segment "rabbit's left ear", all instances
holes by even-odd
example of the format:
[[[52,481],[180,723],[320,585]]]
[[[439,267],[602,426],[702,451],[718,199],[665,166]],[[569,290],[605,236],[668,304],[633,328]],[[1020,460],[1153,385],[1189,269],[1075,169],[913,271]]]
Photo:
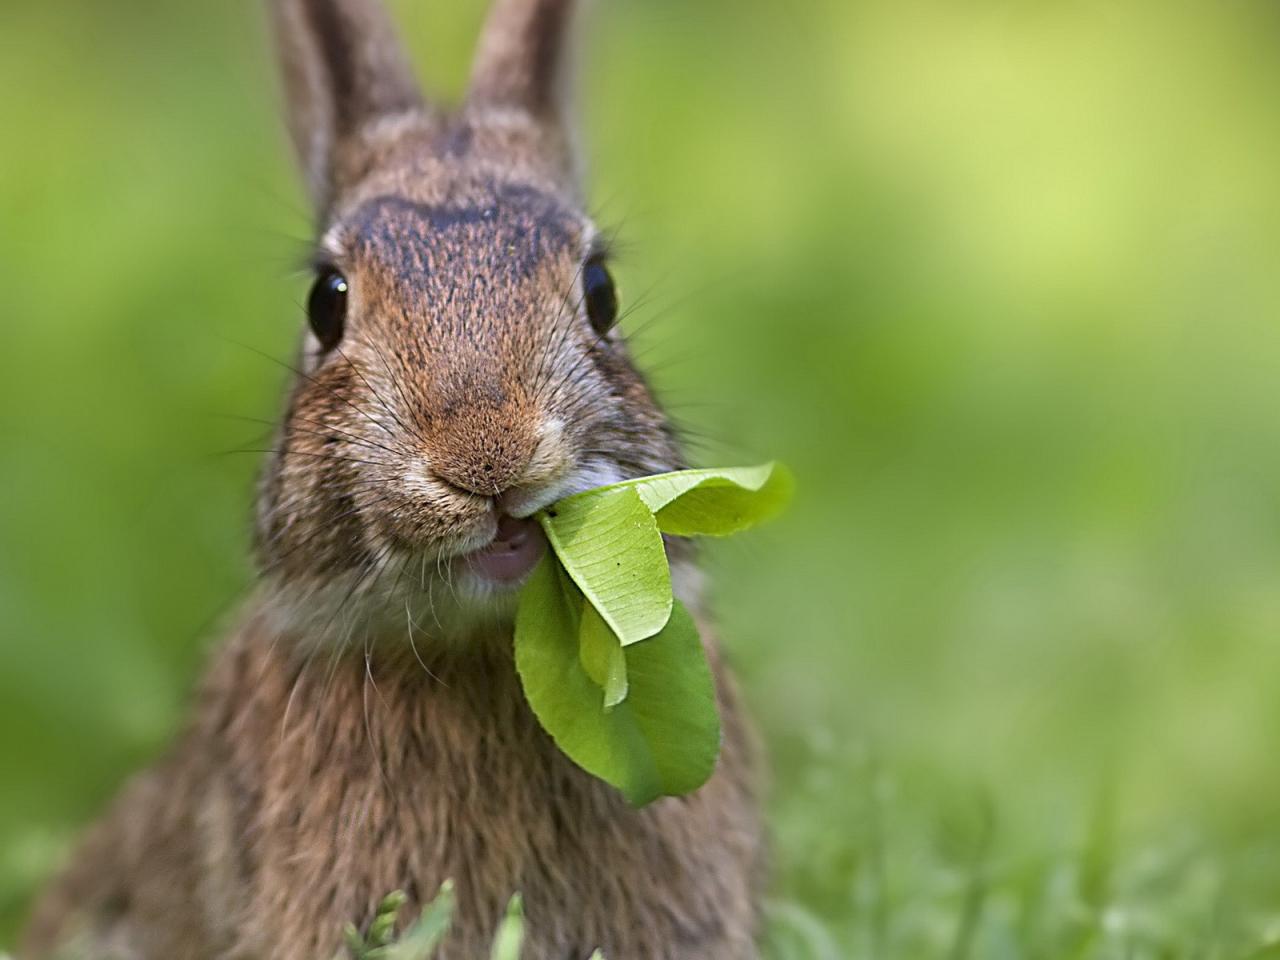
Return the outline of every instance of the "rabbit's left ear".
[[[576,172],[575,135],[570,110],[573,49],[572,34],[578,0],[495,0],[480,37],[468,94],[468,107],[517,111],[532,120],[541,133],[543,160],[552,164],[562,176],[572,180]]]
[[[322,216],[344,185],[343,162],[367,124],[385,117],[423,108],[421,91],[381,0],[268,0],[285,87],[289,129],[314,205]]]

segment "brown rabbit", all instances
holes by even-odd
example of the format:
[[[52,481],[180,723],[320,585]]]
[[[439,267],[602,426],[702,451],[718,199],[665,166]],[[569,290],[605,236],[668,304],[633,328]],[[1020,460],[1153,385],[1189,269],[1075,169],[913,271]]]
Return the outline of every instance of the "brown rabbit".
[[[319,218],[315,279],[297,377],[260,489],[256,534],[261,584],[201,683],[194,719],[169,757],[131,782],[37,906],[20,955],[37,959],[75,942],[78,956],[157,960],[328,960],[339,950],[344,922],[367,922],[383,894],[401,887],[418,906],[450,878],[457,884],[457,922],[440,956],[452,960],[481,958],[509,896],[525,896],[528,960],[580,960],[601,947],[611,960],[741,960],[753,957],[762,848],[750,741],[731,682],[702,623],[718,679],[725,740],[717,773],[696,794],[632,810],[614,789],[577,768],[543,733],[521,695],[510,652],[515,590],[546,548],[531,513],[573,491],[683,465],[671,429],[613,327],[618,308],[599,233],[582,212],[562,94],[572,0],[499,0],[484,30],[466,103],[449,115],[425,104],[378,0],[275,0],[272,5],[294,141]],[[697,612],[697,577],[687,547],[671,546],[677,593]]]

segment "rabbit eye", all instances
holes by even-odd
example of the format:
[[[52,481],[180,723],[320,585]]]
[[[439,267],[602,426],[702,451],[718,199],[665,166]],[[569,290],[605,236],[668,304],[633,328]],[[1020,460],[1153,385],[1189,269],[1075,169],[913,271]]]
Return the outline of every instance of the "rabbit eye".
[[[348,284],[345,278],[335,270],[325,269],[317,278],[309,295],[307,309],[311,328],[325,352],[331,350],[341,341],[344,330],[347,301]]]
[[[582,278],[585,307],[590,321],[597,334],[602,336],[612,328],[617,319],[618,304],[616,290],[612,277],[600,259],[591,259],[585,263],[582,273]]]

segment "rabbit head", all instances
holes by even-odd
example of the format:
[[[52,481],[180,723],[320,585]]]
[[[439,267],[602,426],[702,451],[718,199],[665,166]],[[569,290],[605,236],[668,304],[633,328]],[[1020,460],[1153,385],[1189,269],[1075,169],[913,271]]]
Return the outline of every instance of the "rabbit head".
[[[428,633],[456,634],[487,618],[511,616],[512,596],[545,547],[531,514],[569,493],[632,476],[677,468],[681,461],[671,430],[615,329],[618,307],[601,234],[583,211],[564,92],[573,0],[498,0],[483,30],[467,97],[455,111],[440,110],[424,100],[379,0],[271,0],[291,135],[318,219],[308,321],[287,409],[261,483],[256,529],[257,554],[265,581],[293,625],[324,636],[383,618],[416,624]]]

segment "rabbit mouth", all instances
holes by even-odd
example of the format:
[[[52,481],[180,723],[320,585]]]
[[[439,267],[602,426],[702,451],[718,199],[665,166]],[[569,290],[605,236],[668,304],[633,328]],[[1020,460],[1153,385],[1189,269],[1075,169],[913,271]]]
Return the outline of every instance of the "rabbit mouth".
[[[546,538],[537,522],[531,519],[521,519],[504,515],[499,519],[493,540],[485,546],[454,558],[452,563],[468,571],[484,582],[497,586],[514,586],[523,582],[541,559],[546,550]]]

